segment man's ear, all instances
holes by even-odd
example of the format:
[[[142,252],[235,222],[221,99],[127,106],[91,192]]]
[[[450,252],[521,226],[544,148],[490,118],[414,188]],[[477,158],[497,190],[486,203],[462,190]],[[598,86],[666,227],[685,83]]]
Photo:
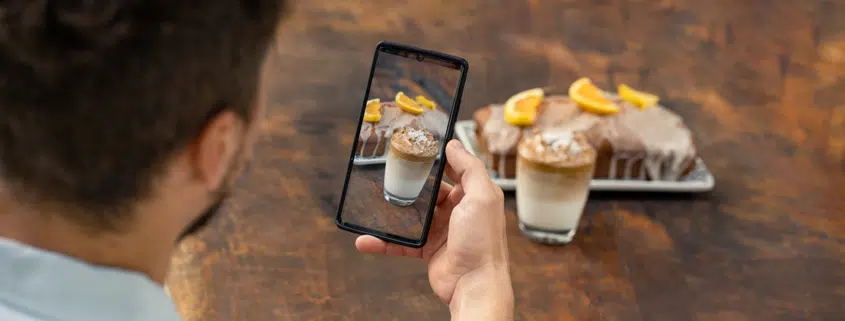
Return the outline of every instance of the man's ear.
[[[242,142],[244,133],[244,124],[240,117],[230,111],[223,111],[211,119],[197,138],[193,147],[191,161],[196,177],[210,190],[216,190],[220,188],[230,168],[236,159],[239,146]]]

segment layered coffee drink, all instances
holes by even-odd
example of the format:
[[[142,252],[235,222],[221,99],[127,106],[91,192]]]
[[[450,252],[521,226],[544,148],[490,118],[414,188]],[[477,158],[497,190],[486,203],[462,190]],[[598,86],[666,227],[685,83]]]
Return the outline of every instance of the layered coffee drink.
[[[560,244],[569,243],[575,235],[589,192],[589,187],[593,174],[597,153],[582,133],[560,130],[550,130],[542,132],[536,132],[522,140],[518,147],[516,173],[516,196],[520,230],[528,237],[539,242],[551,244]]]
[[[413,204],[427,181],[439,148],[438,140],[429,132],[423,129],[405,127],[394,133],[391,138],[385,166],[384,181],[384,198],[390,203],[401,206],[407,206]]]

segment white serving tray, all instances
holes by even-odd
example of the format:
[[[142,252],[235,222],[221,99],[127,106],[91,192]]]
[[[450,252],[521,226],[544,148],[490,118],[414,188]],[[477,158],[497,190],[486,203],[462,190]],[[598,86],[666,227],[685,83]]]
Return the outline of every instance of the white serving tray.
[[[699,157],[696,161],[696,166],[690,174],[678,181],[655,181],[633,180],[593,179],[590,185],[590,190],[595,191],[668,192],[681,193],[685,193],[706,192],[712,190],[715,185],[715,180],[712,174],[707,168],[702,160]],[[470,120],[468,121],[460,121],[455,124],[455,135],[465,146],[470,152],[481,159],[485,159],[479,150],[475,133],[475,122]],[[505,191],[513,191],[517,188],[515,179],[508,179],[498,178],[497,174],[491,172],[490,175],[494,182]]]
[[[356,156],[353,160],[353,165],[373,165],[384,164],[386,161],[386,156],[370,157],[358,157]]]
[[[356,156],[353,160],[353,165],[376,165],[383,164],[385,163],[387,158],[386,156],[367,157],[358,157]],[[441,155],[437,155],[436,159],[439,159]]]

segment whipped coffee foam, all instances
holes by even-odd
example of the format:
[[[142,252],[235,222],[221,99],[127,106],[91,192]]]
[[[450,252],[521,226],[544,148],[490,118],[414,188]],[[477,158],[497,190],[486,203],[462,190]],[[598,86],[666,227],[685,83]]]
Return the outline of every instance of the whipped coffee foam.
[[[391,150],[397,153],[401,158],[418,158],[426,160],[434,158],[438,151],[438,142],[431,133],[423,129],[406,127],[394,133],[391,139]]]
[[[582,166],[590,163],[594,161],[596,153],[587,140],[585,136],[578,132],[559,130],[551,130],[541,132],[525,138],[521,144],[518,151],[521,158],[534,163],[556,167],[567,167]]]
[[[407,132],[408,139],[415,145],[417,146],[421,146],[429,141],[430,141],[429,136],[426,136],[426,132],[422,130],[416,129],[412,129]]]
[[[552,131],[541,134],[544,145],[550,146],[554,150],[560,150],[567,154],[571,155],[580,153],[584,148],[576,141],[572,132],[568,131]],[[544,148],[543,145],[536,145],[540,148]]]

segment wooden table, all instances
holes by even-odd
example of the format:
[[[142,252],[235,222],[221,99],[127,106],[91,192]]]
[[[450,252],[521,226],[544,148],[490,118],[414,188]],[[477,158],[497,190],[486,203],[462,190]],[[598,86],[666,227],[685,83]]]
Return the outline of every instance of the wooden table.
[[[295,13],[284,25],[270,65],[270,109],[264,125],[268,134],[259,142],[252,170],[240,181],[225,214],[208,232],[179,246],[168,286],[186,320],[447,320],[447,309],[431,294],[424,267],[417,261],[359,255],[353,248],[354,236],[335,229],[333,218],[373,48],[379,40],[388,39],[440,50],[465,57],[471,64],[461,115],[467,120],[476,106],[503,101],[511,94],[530,87],[552,85],[565,88],[579,76],[588,76],[605,89],[624,83],[660,94],[665,105],[681,114],[695,133],[700,153],[718,180],[715,191],[702,195],[593,194],[575,244],[556,248],[535,244],[518,235],[513,196],[506,199],[510,251],[518,320],[845,320],[845,1],[664,0],[398,1],[346,1],[300,0]]]
[[[424,185],[416,201],[411,205],[402,207],[391,204],[384,199],[384,181],[385,165],[365,165],[354,167],[348,185],[343,214],[343,220],[347,223],[396,235],[415,240],[419,239],[423,234],[425,219],[430,206],[436,199],[432,197],[432,189],[435,183],[435,175],[429,175],[428,179]],[[438,161],[432,166],[440,166]]]

